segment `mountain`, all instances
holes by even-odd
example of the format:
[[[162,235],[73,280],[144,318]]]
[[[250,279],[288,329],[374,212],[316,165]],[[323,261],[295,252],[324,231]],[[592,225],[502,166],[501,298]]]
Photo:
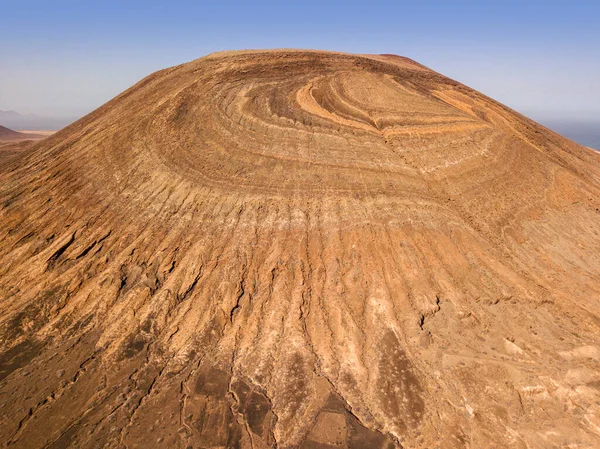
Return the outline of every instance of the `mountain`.
[[[38,139],[43,137],[37,134],[25,133],[17,132],[3,126],[0,126],[0,141],[26,140],[27,139]]]
[[[600,447],[600,154],[564,138],[479,93],[406,58],[389,55],[356,55],[311,51],[278,50],[219,53],[154,73],[94,112],[53,135],[0,169],[0,439],[12,447],[351,448],[489,448]]]
[[[1,126],[0,127],[0,141],[15,140],[24,139],[25,134],[17,132],[5,127]]]
[[[14,131],[0,125],[0,170],[2,170],[1,166],[5,164],[10,160],[16,157],[23,152],[34,146],[36,142],[44,138],[51,133],[45,132],[41,134],[25,133]]]
[[[11,110],[7,111],[0,110],[0,125],[10,128],[20,130],[29,130],[33,129],[38,130],[59,130],[78,119],[75,117],[49,117],[32,114],[20,114],[17,112]]]

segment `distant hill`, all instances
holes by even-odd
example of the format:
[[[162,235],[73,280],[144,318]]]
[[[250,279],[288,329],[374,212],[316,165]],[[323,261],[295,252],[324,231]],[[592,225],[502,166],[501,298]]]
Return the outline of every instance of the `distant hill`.
[[[13,140],[17,138],[22,134],[5,127],[1,126],[0,127],[0,140]]]
[[[44,136],[36,134],[23,133],[15,131],[6,127],[0,125],[0,141],[12,141],[34,139],[39,139],[44,137]]]
[[[63,128],[74,121],[78,119],[78,117],[49,117],[32,114],[21,114],[12,110],[0,110],[0,125],[16,130],[26,130],[30,129],[49,130],[58,130]]]

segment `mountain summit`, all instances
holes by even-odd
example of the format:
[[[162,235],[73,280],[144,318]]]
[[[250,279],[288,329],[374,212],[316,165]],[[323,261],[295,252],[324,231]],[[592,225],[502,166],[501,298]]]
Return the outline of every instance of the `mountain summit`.
[[[154,73],[91,114],[50,137],[0,168],[0,440],[15,448],[160,448],[485,448],[600,447],[600,155],[550,131],[481,94],[408,59],[395,56],[282,50],[220,53]]]

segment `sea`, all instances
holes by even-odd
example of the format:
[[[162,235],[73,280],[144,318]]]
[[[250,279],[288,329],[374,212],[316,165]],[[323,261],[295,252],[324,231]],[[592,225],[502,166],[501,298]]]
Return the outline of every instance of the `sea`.
[[[594,122],[572,121],[551,119],[553,120],[539,120],[539,123],[556,132],[580,144],[600,151],[600,122]]]

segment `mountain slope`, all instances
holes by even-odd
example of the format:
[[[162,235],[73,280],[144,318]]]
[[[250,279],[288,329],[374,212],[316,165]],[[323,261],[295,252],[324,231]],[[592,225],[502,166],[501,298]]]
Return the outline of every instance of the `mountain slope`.
[[[71,447],[411,448],[600,446],[600,155],[553,133],[479,93],[407,59],[389,55],[363,55],[283,50],[219,53],[151,75],[98,110],[56,134],[0,170],[0,404],[0,439],[15,447]]]
[[[30,148],[39,140],[44,138],[44,135],[38,134],[18,132],[2,126],[0,126],[0,171],[2,166],[8,163],[11,159],[16,158],[26,150]]]
[[[15,131],[0,125],[0,141],[12,141],[19,140],[34,139],[38,139],[42,137],[42,136],[35,134],[23,133]]]

